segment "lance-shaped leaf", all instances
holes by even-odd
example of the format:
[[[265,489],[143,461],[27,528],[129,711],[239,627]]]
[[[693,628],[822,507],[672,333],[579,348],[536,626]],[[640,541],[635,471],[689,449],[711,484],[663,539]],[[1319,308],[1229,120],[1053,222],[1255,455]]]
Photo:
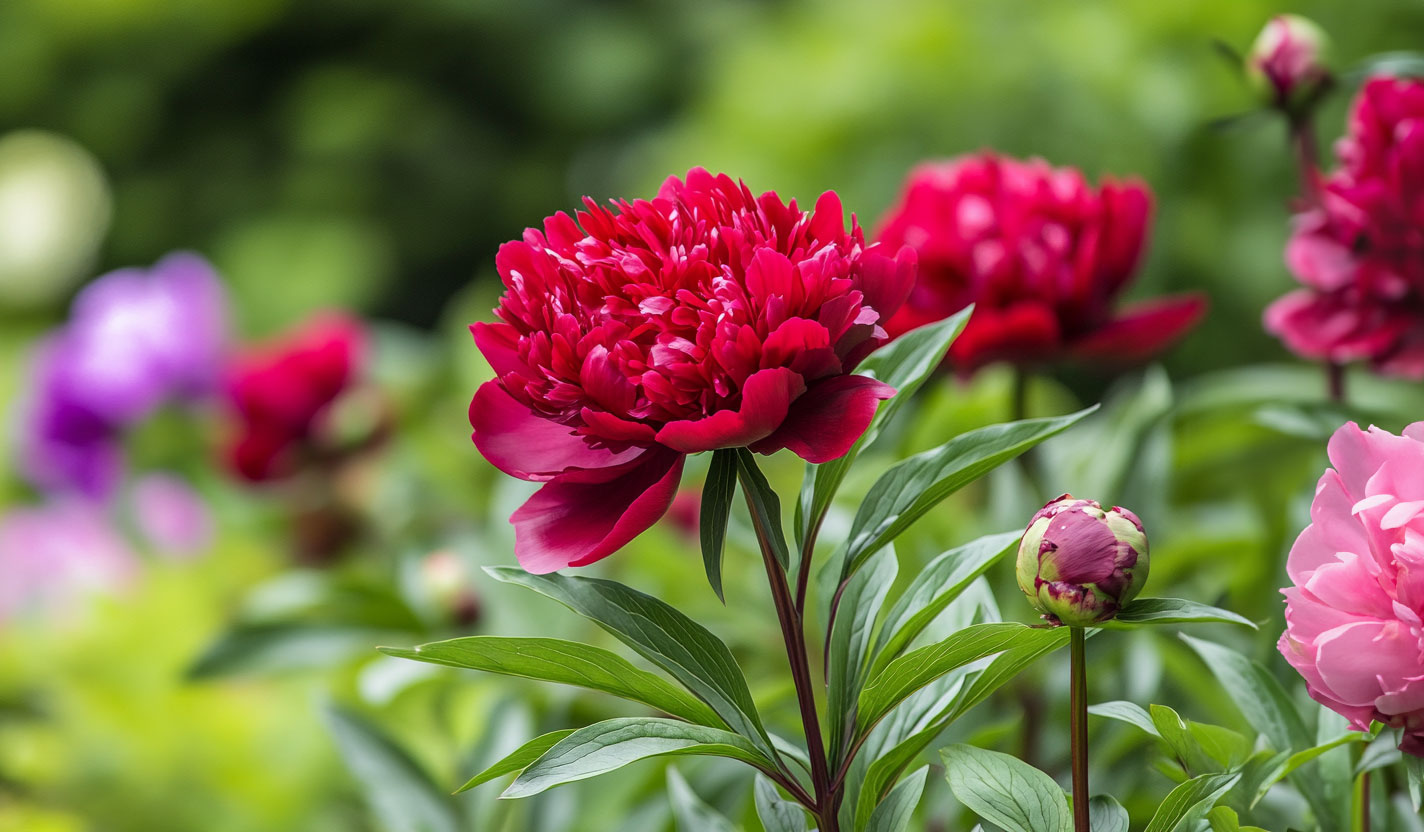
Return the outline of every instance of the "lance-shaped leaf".
[[[525,586],[549,597],[590,619],[652,662],[664,669],[706,703],[733,731],[750,738],[767,756],[774,754],[744,678],[729,649],[715,635],[664,602],[613,581],[553,574],[535,575],[513,567],[490,567],[485,571],[501,581]]]
[[[540,793],[555,786],[604,774],[639,760],[665,755],[690,755],[719,756],[739,760],[766,772],[774,772],[774,765],[745,738],[727,731],[661,718],[621,718],[603,721],[577,730],[557,743],[535,761],[525,768],[500,797],[507,798],[524,798]]]
[[[664,712],[696,723],[713,727],[727,727],[706,704],[657,676],[635,667],[617,654],[591,645],[549,638],[511,638],[488,636],[472,636],[425,644],[412,649],[377,648],[387,655],[458,668],[464,668],[584,687],[646,704]]]
[[[380,730],[358,715],[343,708],[332,706],[326,709],[327,721],[348,767],[361,785],[363,794],[383,827],[396,832],[457,832],[462,826],[452,800],[437,786],[415,760]]]
[[[781,512],[779,498],[760,470],[752,453],[744,448],[735,449],[739,477],[744,492],[747,496],[754,526],[758,531],[759,540],[762,536],[773,549],[773,553],[784,570],[790,567],[789,551],[781,523]]]
[[[871,673],[879,672],[892,660],[979,576],[998,560],[1013,550],[1022,534],[1016,531],[987,536],[943,553],[921,569],[887,614],[877,639]]]
[[[705,570],[710,584],[719,599],[725,601],[722,583],[722,566],[727,527],[736,486],[738,466],[735,449],[721,449],[713,453],[706,481],[702,492],[699,518],[699,535]]]
[[[678,832],[740,832],[739,828],[719,812],[703,801],[692,789],[680,772],[674,767],[670,766],[666,773],[668,792],[677,826]]]
[[[1281,685],[1264,667],[1231,649],[1212,642],[1181,635],[1182,639],[1195,650],[1225,689],[1252,727],[1264,735],[1275,750],[1290,751],[1311,747],[1315,744],[1298,711]]]
[[[858,722],[861,734],[868,730],[897,704],[915,691],[953,669],[1006,650],[1047,644],[1058,638],[1051,629],[1032,628],[1021,624],[1000,622],[972,626],[939,643],[910,652],[893,661],[867,684],[860,696]]]
[[[875,556],[872,566],[861,571],[848,582],[840,602],[839,613],[834,622],[827,650],[828,672],[827,702],[831,728],[830,755],[833,761],[840,759],[841,750],[854,734],[856,699],[866,675],[866,654],[877,616],[897,574],[899,564],[892,546]]]
[[[1108,795],[1098,795],[1091,798],[1089,802],[1089,826],[1090,832],[1129,832],[1130,819],[1127,811],[1117,800]]]
[[[951,494],[982,476],[992,469],[1068,428],[1097,409],[1095,406],[1063,417],[1033,419],[989,426],[962,434],[942,445],[916,455],[892,467],[871,487],[853,521],[848,537],[842,580],[854,573],[871,554],[888,544],[924,514]]]
[[[1108,628],[1125,629],[1140,626],[1179,623],[1232,623],[1258,629],[1254,622],[1230,611],[1184,599],[1168,598],[1140,598],[1130,602],[1118,612],[1114,619],[1099,625]]]
[[[1216,801],[1236,783],[1241,775],[1233,773],[1201,775],[1180,784],[1169,793],[1143,832],[1173,832],[1185,819],[1198,820],[1204,818]]]
[[[1136,727],[1158,739],[1162,739],[1151,715],[1145,710],[1134,703],[1120,700],[1114,700],[1089,706],[1087,710],[1092,715],[1114,719]]]
[[[474,788],[499,777],[521,771],[540,757],[561,740],[573,733],[577,729],[565,729],[548,733],[532,739],[472,778],[457,790],[457,794]]]
[[[880,405],[869,427],[846,455],[830,462],[808,467],[797,507],[797,536],[802,542],[820,523],[859,452],[874,442],[882,429],[936,370],[956,337],[962,332],[973,311],[972,305],[950,317],[918,328],[902,335],[875,351],[860,364],[858,372],[875,378],[896,389],[896,395]]]
[[[1068,802],[1061,788],[1047,775],[1032,766],[1009,755],[957,743],[942,751],[947,780],[956,798],[978,815],[1010,832],[1071,832],[1072,822]]]
[[[806,814],[800,805],[783,797],[774,783],[763,775],[757,774],[754,787],[754,797],[757,814],[767,832],[807,832]]]
[[[928,774],[928,767],[922,767],[901,781],[875,809],[865,827],[868,832],[905,832],[922,795]]]

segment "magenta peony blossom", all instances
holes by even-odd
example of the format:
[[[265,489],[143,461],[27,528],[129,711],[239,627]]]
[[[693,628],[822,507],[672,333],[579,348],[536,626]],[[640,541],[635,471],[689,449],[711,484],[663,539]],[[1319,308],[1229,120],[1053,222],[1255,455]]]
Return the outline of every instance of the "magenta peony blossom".
[[[975,304],[974,315],[949,352],[949,360],[962,374],[999,360],[1032,366],[1072,358],[1096,361],[1129,362],[1150,357],[1187,331],[1201,317],[1205,304],[1199,296],[1158,300],[1118,313],[1113,307],[1133,277],[1147,238],[1152,196],[1142,183],[1106,181],[1095,191],[1076,169],[1052,167],[1042,160],[1021,161],[986,153],[922,165],[911,172],[899,202],[882,221],[875,239],[890,246],[910,245],[919,253],[919,276],[908,303],[889,321],[888,330],[897,335]]]
[[[1266,310],[1265,328],[1282,339],[1290,349],[1303,357],[1341,364],[1364,359],[1379,373],[1417,379],[1424,378],[1424,202],[1418,195],[1424,192],[1424,81],[1376,77],[1364,86],[1354,105],[1348,133],[1336,146],[1340,167],[1321,183],[1321,203],[1296,217],[1293,235],[1285,253],[1288,267],[1305,286],[1279,299]]]
[[[664,515],[674,497],[686,454],[743,446],[767,455],[785,447],[817,464],[843,455],[867,427],[879,402],[894,393],[886,384],[850,373],[861,359],[888,338],[882,322],[901,305],[913,280],[914,255],[906,248],[893,257],[866,243],[855,221],[847,233],[839,198],[828,191],[809,214],[769,193],[757,197],[742,183],[696,168],[683,181],[670,177],[653,201],[616,202],[610,210],[587,199],[576,220],[561,212],[499,250],[496,264],[506,289],[496,313],[501,321],[473,325],[474,339],[497,375],[478,390],[469,408],[475,444],[491,463],[512,476],[546,484],[512,515],[520,564],[535,574],[592,563],[619,549]]]
[[[1367,433],[1351,422],[1336,430],[1328,446],[1332,467],[1320,478],[1311,510],[1311,521],[1290,550],[1286,569],[1294,585],[1285,589],[1287,627],[1277,646],[1290,664],[1305,678],[1310,695],[1364,731],[1375,720],[1403,730],[1402,751],[1424,758],[1424,527],[1424,421],[1410,425],[1401,437],[1373,427]]]

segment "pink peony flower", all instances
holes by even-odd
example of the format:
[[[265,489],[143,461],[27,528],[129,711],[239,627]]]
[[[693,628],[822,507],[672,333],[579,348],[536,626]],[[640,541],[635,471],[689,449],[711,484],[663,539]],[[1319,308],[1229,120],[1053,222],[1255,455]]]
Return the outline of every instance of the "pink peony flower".
[[[888,337],[881,323],[901,305],[913,280],[914,255],[907,249],[892,257],[865,243],[855,220],[847,233],[839,198],[828,191],[808,214],[770,192],[757,197],[742,183],[696,168],[683,181],[670,177],[653,201],[615,202],[610,210],[586,198],[576,220],[560,212],[501,248],[495,261],[506,290],[496,311],[500,322],[474,324],[473,338],[497,374],[475,394],[470,409],[474,443],[491,463],[512,476],[546,484],[512,516],[520,565],[535,574],[592,563],[621,548],[665,514],[675,494],[686,454],[743,446],[767,455],[785,447],[817,464],[842,456],[865,430],[879,402],[894,393],[887,385],[850,373],[861,359]]]
[[[1424,202],[1418,195],[1424,192],[1424,81],[1378,78],[1368,81],[1355,102],[1347,135],[1336,146],[1340,167],[1322,182],[1320,204],[1297,216],[1286,254],[1287,265],[1305,287],[1280,298],[1265,311],[1265,328],[1282,339],[1291,350],[1304,357],[1341,364],[1363,359],[1382,374],[1424,379]]]
[[[919,276],[908,303],[888,322],[894,336],[976,304],[973,318],[949,352],[949,361],[963,374],[998,360],[1031,365],[1071,358],[1132,362],[1152,356],[1189,329],[1201,317],[1205,304],[1199,296],[1157,300],[1117,314],[1115,300],[1133,278],[1143,249],[1151,213],[1151,195],[1142,183],[1106,181],[1095,191],[1076,169],[1052,167],[1038,159],[1025,162],[986,153],[922,165],[911,172],[899,202],[882,221],[875,239],[890,246],[910,245],[919,253]]]
[[[1305,678],[1310,696],[1366,730],[1372,719],[1403,730],[1402,751],[1424,757],[1424,529],[1424,421],[1407,426],[1402,437],[1373,427],[1367,433],[1351,422],[1339,428],[1329,442],[1329,457],[1334,466],[1321,477],[1311,509],[1311,521],[1290,550],[1286,571],[1295,585],[1285,588],[1287,627],[1277,646],[1290,664]]]

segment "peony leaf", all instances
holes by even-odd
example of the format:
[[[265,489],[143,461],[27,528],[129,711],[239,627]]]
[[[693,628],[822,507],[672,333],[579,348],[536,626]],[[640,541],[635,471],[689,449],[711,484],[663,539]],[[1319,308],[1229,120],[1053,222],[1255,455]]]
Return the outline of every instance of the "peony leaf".
[[[744,493],[748,496],[754,527],[765,530],[766,534],[758,532],[758,539],[766,541],[772,547],[774,555],[784,570],[790,566],[789,551],[782,526],[780,503],[776,492],[772,489],[759,468],[752,453],[743,447],[734,450],[738,466],[738,474]]]
[[[1016,531],[986,536],[941,554],[920,570],[887,614],[876,641],[872,672],[878,672],[901,653],[909,643],[978,577],[997,561],[1014,550],[1023,532]]]
[[[800,805],[784,798],[771,780],[763,775],[757,774],[754,787],[754,796],[757,814],[767,832],[807,832],[806,814]]]
[[[464,668],[583,687],[644,703],[667,713],[698,724],[722,728],[727,726],[706,704],[672,685],[660,677],[635,667],[617,654],[590,645],[550,638],[511,638],[488,636],[472,636],[425,644],[411,649],[377,648],[387,655],[451,667]]]
[[[710,584],[719,599],[725,603],[722,581],[722,565],[726,533],[737,480],[737,463],[736,452],[730,448],[714,451],[702,493],[699,519],[699,534],[705,570]]]
[[[1091,798],[1089,804],[1090,832],[1129,832],[1130,822],[1129,814],[1116,799],[1108,795],[1098,795]]]
[[[362,787],[364,796],[383,827],[394,832],[457,832],[464,827],[452,801],[409,754],[379,729],[354,712],[335,706],[328,706],[325,711],[326,719],[346,764]]]
[[[900,782],[874,810],[866,827],[866,832],[905,832],[922,795],[928,774],[928,766],[919,769]]]
[[[469,780],[457,790],[456,794],[462,793],[499,777],[521,771],[540,757],[558,742],[573,733],[575,729],[564,729],[545,734],[532,739]]]
[[[797,507],[796,533],[800,543],[818,529],[849,469],[861,450],[874,442],[882,429],[939,367],[953,342],[963,330],[973,312],[972,305],[946,319],[919,327],[885,344],[861,362],[857,372],[874,377],[896,389],[896,395],[881,405],[867,430],[845,456],[820,465],[808,465]]]
[[[866,676],[866,655],[878,614],[898,572],[898,563],[893,547],[887,547],[874,557],[871,566],[861,571],[848,582],[841,598],[838,615],[834,621],[827,649],[827,704],[831,734],[829,751],[832,761],[839,760],[843,746],[854,737],[856,715],[855,704]]]
[[[1144,832],[1172,832],[1186,819],[1198,820],[1204,818],[1219,797],[1226,793],[1240,778],[1239,774],[1207,774],[1190,779],[1174,788],[1160,805]]]
[[[1249,620],[1230,611],[1188,600],[1172,598],[1138,598],[1121,609],[1115,618],[1100,625],[1105,628],[1128,629],[1141,626],[1174,623],[1232,623],[1258,629],[1257,625]]]
[[[1067,416],[1026,420],[989,426],[962,434],[942,445],[916,455],[892,467],[871,487],[853,521],[845,548],[842,582],[855,573],[870,555],[889,543],[938,503],[994,468],[1068,428],[1096,410],[1098,405]]]
[[[950,789],[959,801],[985,819],[1009,832],[1071,832],[1072,822],[1068,801],[1063,791],[1047,774],[1012,756],[957,743],[941,751]]]
[[[1118,700],[1091,705],[1087,709],[1090,714],[1118,720],[1136,727],[1158,739],[1162,739],[1152,717],[1144,709],[1132,702]]]
[[[1229,648],[1212,642],[1181,635],[1182,640],[1195,650],[1226,690],[1251,726],[1266,737],[1273,748],[1279,751],[1291,751],[1312,747],[1314,743],[1299,712],[1279,683],[1264,667]]]
[[[740,832],[738,827],[698,797],[676,767],[669,766],[666,773],[667,787],[678,832]]]
[[[775,755],[743,675],[726,645],[708,630],[660,600],[610,580],[568,576],[558,574],[534,575],[516,567],[489,567],[485,570],[498,580],[530,588],[553,599],[595,622],[640,654],[669,673],[709,706],[735,732],[749,738],[767,756]]]
[[[693,725],[676,720],[655,718],[619,718],[604,721],[577,730],[560,740],[534,762],[527,766],[500,797],[510,799],[533,796],[555,786],[601,775],[642,759],[670,755],[698,755],[727,757],[745,762],[765,772],[775,771],[772,762],[743,737],[723,730]]]

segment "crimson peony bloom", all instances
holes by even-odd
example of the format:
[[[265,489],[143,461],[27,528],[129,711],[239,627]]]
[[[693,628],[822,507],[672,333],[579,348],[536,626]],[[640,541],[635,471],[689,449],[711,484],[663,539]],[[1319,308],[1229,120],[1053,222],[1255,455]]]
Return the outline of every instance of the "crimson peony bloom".
[[[885,384],[850,373],[864,356],[889,338],[881,323],[901,305],[913,280],[914,254],[906,248],[893,257],[866,243],[855,221],[847,233],[840,199],[828,191],[808,214],[770,192],[757,197],[742,183],[695,168],[684,181],[670,177],[652,201],[616,202],[608,209],[586,198],[576,219],[560,212],[501,248],[495,261],[506,290],[496,311],[499,322],[472,325],[475,341],[497,375],[474,395],[470,408],[474,442],[483,455],[506,474],[546,484],[512,515],[519,563],[533,574],[592,563],[620,549],[663,515],[674,498],[686,454],[744,446],[764,455],[785,448],[816,464],[842,456],[866,429],[879,402],[895,392]]]
[[[291,473],[300,452],[312,437],[324,412],[359,376],[364,350],[365,334],[359,322],[338,314],[328,314],[312,319],[296,332],[238,357],[229,371],[228,394],[240,421],[240,430],[230,450],[230,463],[237,473],[253,482],[276,479]]]
[[[1407,426],[1402,437],[1373,427],[1367,433],[1351,422],[1337,430],[1327,446],[1332,466],[1320,479],[1311,508],[1311,522],[1294,542],[1286,567],[1293,586],[1284,589],[1287,627],[1277,646],[1286,659],[1306,680],[1309,693],[1317,701],[1349,719],[1355,728],[1366,731],[1373,720],[1404,730],[1400,750],[1424,758],[1424,566],[1424,483],[1418,475],[1424,468],[1424,421]]]
[[[1322,182],[1319,203],[1296,217],[1293,235],[1286,250],[1286,263],[1305,287],[1278,299],[1265,312],[1265,327],[1300,356],[1340,364],[1365,359],[1376,372],[1418,380],[1424,377],[1424,201],[1418,197],[1424,190],[1424,81],[1376,77],[1365,84],[1354,104],[1347,135],[1336,146],[1340,167]]]
[[[949,352],[949,362],[964,374],[994,361],[1007,361],[1022,365],[1049,363],[1069,357],[1095,361],[1133,361],[1150,357],[1188,330],[1204,312],[1204,301],[1197,296],[1159,300],[1116,315],[1113,304],[1134,275],[1144,245],[1151,209],[1151,195],[1142,183],[1106,181],[1096,192],[1074,168],[1054,168],[1039,159],[1024,162],[987,153],[921,165],[911,172],[900,200],[883,220],[875,239],[888,246],[910,245],[919,253],[919,277],[908,302],[888,323],[892,336],[943,318],[975,303],[974,315]]]

